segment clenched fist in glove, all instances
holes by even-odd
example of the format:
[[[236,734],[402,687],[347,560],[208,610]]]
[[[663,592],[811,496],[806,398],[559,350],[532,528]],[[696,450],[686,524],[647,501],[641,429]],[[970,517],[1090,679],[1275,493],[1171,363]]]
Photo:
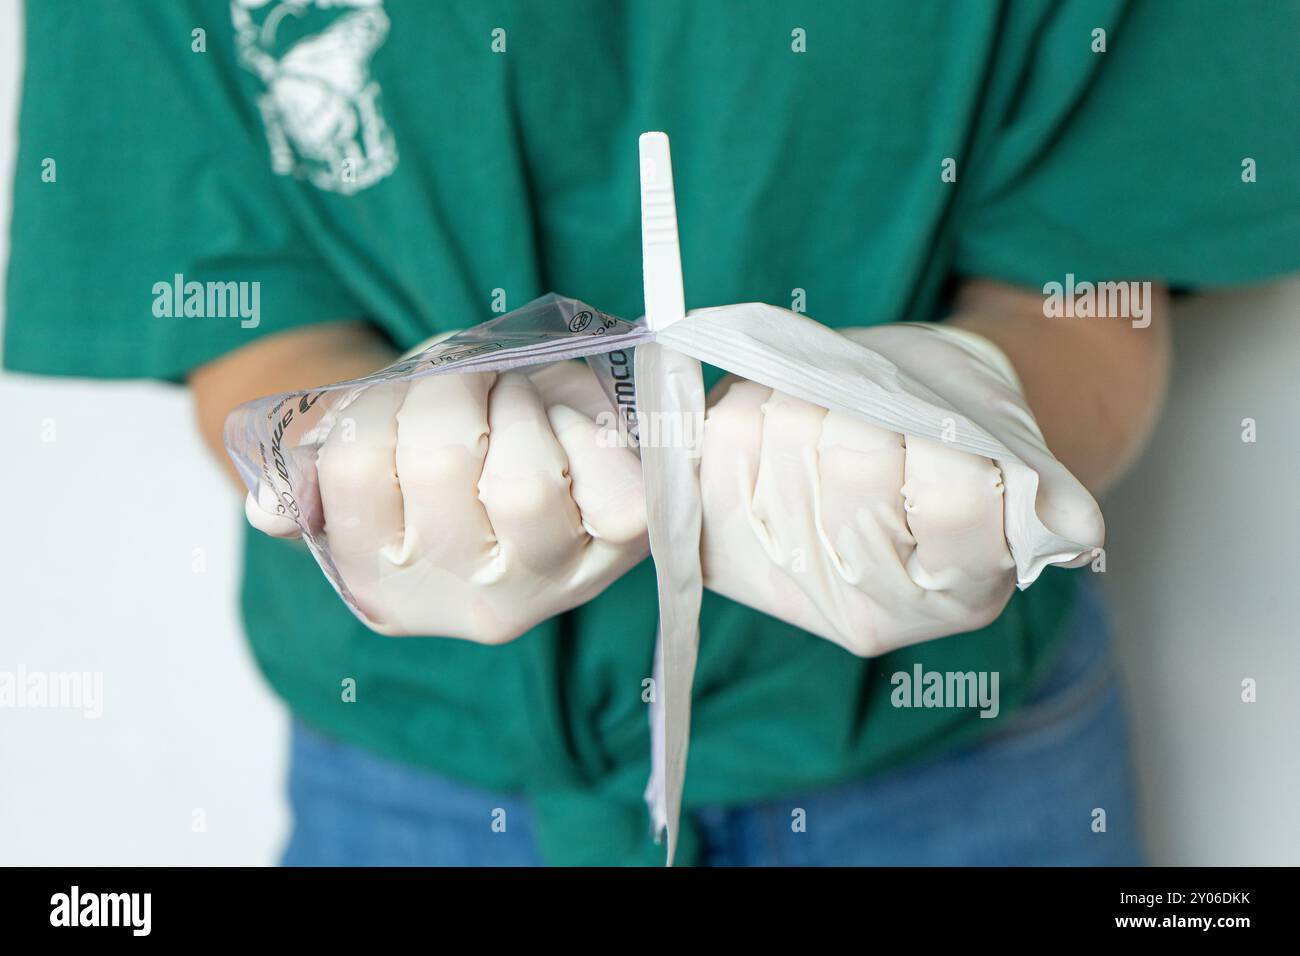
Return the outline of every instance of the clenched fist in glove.
[[[712,390],[705,422],[700,465],[703,517],[702,566],[707,588],[835,642],[860,655],[876,655],[905,645],[985,626],[1001,612],[1017,581],[1004,527],[1003,475],[995,462],[930,439],[909,437],[877,427],[846,411],[832,411],[750,381],[729,377]],[[1039,472],[1036,512],[1048,529],[1064,538],[1100,547],[1104,535],[1100,512],[1090,495],[1047,450],[1009,362],[993,344],[974,334],[937,326],[891,325],[845,332],[849,338],[876,351],[966,415],[1011,443],[1023,462]]]
[[[403,383],[372,386],[337,411],[317,458],[320,504],[331,555],[339,574],[375,631],[391,635],[442,635],[495,644],[515,638],[537,623],[589,600],[649,553],[640,465],[633,451],[601,436],[594,417],[612,407],[585,361],[565,361],[538,370],[431,375]],[[272,534],[295,534],[296,526],[263,510],[251,497],[245,510],[254,525]]]

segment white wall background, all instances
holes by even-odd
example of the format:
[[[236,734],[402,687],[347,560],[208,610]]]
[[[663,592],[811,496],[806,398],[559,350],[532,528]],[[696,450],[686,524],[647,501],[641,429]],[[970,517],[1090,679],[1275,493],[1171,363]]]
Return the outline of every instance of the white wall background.
[[[0,670],[103,671],[106,703],[98,721],[62,710],[0,710],[0,864],[256,864],[274,861],[288,823],[282,793],[286,717],[251,665],[234,605],[239,502],[198,442],[185,393],[160,385],[75,382],[0,375],[0,596]],[[1169,412],[1145,461],[1105,503],[1109,529],[1107,586],[1115,602],[1153,861],[1171,864],[1300,864],[1300,634],[1300,600],[1294,542],[1300,538],[1300,281],[1282,286],[1197,300],[1181,308],[1176,323],[1178,362]],[[20,50],[20,3],[0,0],[0,221],[7,224]],[[159,457],[147,435],[175,435],[173,453]],[[1258,443],[1241,443],[1241,419],[1258,420]],[[1258,681],[1258,703],[1241,702],[1241,680]],[[195,548],[206,555],[206,572],[194,572]],[[205,814],[206,832],[193,831],[195,810]],[[41,440],[51,421],[57,438]]]
[[[1300,864],[1300,587],[1296,582],[1300,536],[1300,279],[1283,284],[1189,300],[1175,314],[1176,366],[1166,414],[1144,459],[1103,504],[1108,529],[1106,586],[1116,608],[1121,654],[1131,701],[1148,838],[1154,861],[1168,865]],[[1257,443],[1242,443],[1242,420],[1257,422]],[[1257,682],[1257,703],[1242,702],[1242,681]]]

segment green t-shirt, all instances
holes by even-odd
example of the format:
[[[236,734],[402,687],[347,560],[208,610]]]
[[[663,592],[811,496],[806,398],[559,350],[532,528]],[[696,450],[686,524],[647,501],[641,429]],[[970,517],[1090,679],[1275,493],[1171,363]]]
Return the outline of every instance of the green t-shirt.
[[[5,333],[6,366],[37,373],[178,380],[197,365],[264,335],[313,322],[365,317],[403,347],[554,290],[628,318],[641,312],[637,133],[660,128],[672,137],[688,307],[757,300],[803,308],[831,327],[941,318],[952,278],[976,274],[1036,287],[1067,276],[1154,279],[1185,287],[1262,279],[1300,266],[1300,92],[1293,52],[1300,12],[1285,2],[1187,3],[807,0],[502,2],[463,0],[366,5],[190,0],[44,0],[30,6]],[[305,720],[349,742],[489,788],[525,791],[533,798],[543,852],[554,862],[660,862],[642,801],[650,745],[642,682],[650,671],[656,621],[652,567],[644,563],[591,603],[496,649],[451,640],[389,639],[367,632],[344,608],[301,545],[248,535],[243,609],[256,657],[272,685]],[[1053,569],[989,627],[868,660],[711,594],[705,598],[686,805],[741,803],[831,784],[948,747],[1004,721],[1051,661],[1078,578]],[[1002,716],[980,720],[977,709],[893,708],[890,675],[919,663],[928,671],[999,671]],[[183,281],[261,283],[257,320],[160,314],[155,287]],[[343,679],[356,679],[356,702],[343,701]]]

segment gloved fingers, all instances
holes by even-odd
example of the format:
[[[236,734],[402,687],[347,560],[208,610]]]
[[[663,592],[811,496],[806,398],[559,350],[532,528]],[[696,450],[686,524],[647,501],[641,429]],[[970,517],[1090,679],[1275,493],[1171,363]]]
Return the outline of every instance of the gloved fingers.
[[[776,552],[789,555],[782,563],[791,582],[803,592],[803,600],[786,597],[777,615],[861,655],[878,653],[882,650],[881,610],[912,598],[917,588],[908,577],[903,563],[915,544],[903,518],[900,492],[905,462],[901,435],[874,427],[847,413],[838,413],[776,391],[764,406],[763,442],[754,504],[755,517],[768,525]]]
[[[531,370],[527,373],[541,395],[544,407],[548,409],[556,405],[564,405],[597,422],[603,422],[602,413],[612,413],[613,407],[594,372],[587,362],[582,360],[567,360]]]
[[[758,383],[747,380],[733,373],[725,373],[708,391],[706,397],[706,414],[709,413],[727,397],[733,386],[744,383],[752,387],[756,395],[760,389],[766,394],[773,390]],[[739,396],[739,392],[737,396],[733,396],[732,400],[736,401]]]
[[[780,392],[774,391],[762,407],[762,429],[758,471],[753,495],[753,516],[766,530],[770,557],[781,567],[817,571],[828,558],[818,527],[818,473],[817,450],[827,409]]]
[[[798,606],[804,595],[768,555],[767,529],[753,520],[752,505],[758,473],[763,425],[762,405],[772,396],[772,389],[751,381],[728,376],[710,391],[711,403],[705,416],[700,462],[700,483],[703,518],[700,550],[704,584],[716,592],[767,613],[780,615],[781,609]]]
[[[971,595],[972,599],[1005,591],[1009,596],[1014,564],[1003,533],[1003,478],[995,462],[922,437],[906,438],[905,479],[902,491],[907,522],[916,543],[908,568],[911,578],[925,590],[953,591]]]
[[[747,380],[735,379],[715,388],[712,394],[721,396],[706,412],[701,445],[700,472],[701,499],[704,519],[702,552],[721,556],[729,549],[739,558],[752,555],[756,546],[765,554],[768,543],[766,527],[754,524],[752,506],[758,474],[763,430],[762,406],[772,395],[772,389]]]
[[[590,417],[564,404],[549,405],[547,412],[551,428],[567,458],[571,495],[579,511],[584,528],[592,537],[616,544],[625,544],[644,538],[647,534],[645,501],[640,460],[630,448],[621,446],[617,429],[600,427]]]
[[[395,452],[397,437],[396,415],[406,394],[406,385],[388,384],[369,387],[344,409],[317,454],[317,468],[325,531],[337,569],[370,617],[379,619],[365,607],[363,595],[385,574],[386,555],[400,553],[403,534],[403,500],[397,476]]]
[[[477,493],[489,444],[488,397],[497,377],[494,372],[432,375],[412,381],[397,416],[396,464],[404,505],[404,539],[399,564],[418,558],[467,577],[490,562],[497,543],[486,511]]]
[[[249,492],[245,501],[245,515],[251,526],[265,534],[279,538],[292,538],[299,537],[301,532],[296,522],[284,512],[284,506],[278,502],[273,491],[264,484],[259,484],[257,493]]]
[[[875,426],[850,413],[831,410],[824,419],[818,449],[822,529],[842,579],[871,594],[908,592],[915,586],[907,576],[906,565],[915,548],[915,540],[907,525],[901,490],[905,479],[905,443],[901,434]]]
[[[497,538],[506,567],[517,561],[539,573],[554,573],[557,564],[566,560],[588,539],[570,491],[567,458],[552,430],[539,392],[527,375],[517,371],[500,374],[488,398],[489,443],[478,491]]]

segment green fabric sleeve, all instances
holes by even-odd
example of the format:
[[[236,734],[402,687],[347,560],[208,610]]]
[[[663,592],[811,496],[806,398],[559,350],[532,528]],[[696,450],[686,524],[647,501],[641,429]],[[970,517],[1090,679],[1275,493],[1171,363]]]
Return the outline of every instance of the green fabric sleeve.
[[[50,374],[180,380],[188,370],[264,335],[315,322],[361,317],[361,310],[344,285],[319,260],[286,197],[293,180],[272,174],[257,104],[257,81],[236,63],[228,3],[210,0],[43,0],[27,7],[26,65],[20,113],[3,363],[10,369]],[[207,314],[221,311],[215,300],[203,316],[156,316],[156,283],[173,284],[178,274],[188,283],[247,283],[244,303],[250,313],[257,282],[257,318]],[[196,30],[202,30],[206,51],[194,50]]]
[[[1300,4],[1287,0],[1189,0],[1177,4],[1140,0],[1131,4],[1071,3],[1039,8],[1040,19],[1007,27],[1008,52],[999,54],[990,87],[986,128],[966,163],[954,245],[955,271],[1034,286],[1074,273],[1079,278],[1144,278],[1186,288],[1260,281],[1300,268],[1300,72],[1296,65]],[[1031,54],[1016,60],[1016,41],[1032,33]],[[1094,52],[1097,28],[1105,29],[1105,52]],[[1253,160],[1254,182],[1245,181],[1245,161]]]

